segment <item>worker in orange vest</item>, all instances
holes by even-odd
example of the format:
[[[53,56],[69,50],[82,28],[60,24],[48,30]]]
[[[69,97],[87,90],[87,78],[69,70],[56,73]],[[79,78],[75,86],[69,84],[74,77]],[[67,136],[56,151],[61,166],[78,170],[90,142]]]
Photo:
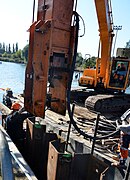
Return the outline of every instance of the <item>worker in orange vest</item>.
[[[117,121],[117,129],[121,130],[120,131],[120,136],[119,149],[120,153],[119,154],[119,165],[125,165],[125,163],[127,159],[129,154],[129,150],[127,149],[129,149],[130,137],[130,109],[129,109],[121,116],[120,121]]]

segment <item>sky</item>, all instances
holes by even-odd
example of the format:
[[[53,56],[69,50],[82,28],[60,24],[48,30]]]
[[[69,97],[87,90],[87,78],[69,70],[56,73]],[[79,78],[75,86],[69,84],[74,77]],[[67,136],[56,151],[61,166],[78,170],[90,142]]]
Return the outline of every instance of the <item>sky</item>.
[[[33,6],[33,0],[20,0],[22,1],[14,0],[0,0],[0,21],[1,25],[0,30],[0,43],[11,44],[18,42],[19,48],[22,49],[28,42],[29,37],[29,33],[27,31],[29,28],[32,22]],[[98,26],[98,25],[94,0],[78,0],[77,12],[81,15],[84,20],[85,24],[85,36],[79,38],[78,48],[78,52],[81,52],[82,56],[85,57],[85,54],[89,54],[92,56],[97,56],[98,52],[99,37]],[[111,0],[112,4],[113,17],[114,25],[121,26],[122,26],[122,30],[118,31],[115,49],[114,54],[116,53],[116,48],[120,47],[124,48],[126,44],[130,39],[130,15],[129,11],[130,5],[130,0]],[[79,34],[81,35],[83,34],[83,30],[82,21],[80,21],[80,29]],[[37,7],[36,10],[37,12]]]
[[[97,16],[95,7],[94,0],[78,0],[78,10],[77,10],[79,13],[83,18],[85,22],[86,32],[85,36],[79,39],[79,46],[78,51],[82,53],[83,57],[85,54],[89,54],[92,56],[97,56],[98,52],[99,37]],[[130,14],[129,10],[130,6],[130,0],[111,0],[112,7],[113,21],[115,26],[122,26],[122,30],[118,31],[117,35],[116,44],[115,48],[114,55],[116,54],[116,50],[118,47],[123,48],[125,47],[127,41],[128,42],[130,39]],[[115,41],[115,39],[113,39],[113,44]]]

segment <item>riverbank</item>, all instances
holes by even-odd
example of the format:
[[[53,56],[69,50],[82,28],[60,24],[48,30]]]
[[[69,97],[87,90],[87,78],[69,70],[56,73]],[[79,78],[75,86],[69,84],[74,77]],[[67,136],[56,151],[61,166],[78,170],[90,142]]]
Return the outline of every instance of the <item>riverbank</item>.
[[[0,61],[7,62],[18,63],[27,65],[26,64],[28,63],[23,60],[24,59],[17,58],[13,59],[13,58],[4,57],[0,57]],[[76,67],[75,70],[75,72],[81,72],[81,74],[84,70],[84,69],[80,67]]]
[[[13,59],[13,58],[4,57],[0,57],[0,61],[7,62],[18,63],[22,64],[26,64],[27,62],[26,63],[23,59],[17,58]]]

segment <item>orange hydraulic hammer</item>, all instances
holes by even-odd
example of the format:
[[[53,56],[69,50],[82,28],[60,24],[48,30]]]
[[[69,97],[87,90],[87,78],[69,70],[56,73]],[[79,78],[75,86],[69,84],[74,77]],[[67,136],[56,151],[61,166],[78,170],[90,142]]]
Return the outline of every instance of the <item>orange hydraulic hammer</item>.
[[[65,115],[66,109],[66,95],[67,85],[69,77],[69,72],[72,61],[74,48],[75,34],[75,30],[74,26],[71,26],[72,22],[73,8],[74,4],[74,0],[38,0],[38,4],[37,21],[33,23],[30,27],[29,53],[25,77],[25,82],[24,105],[26,110],[31,113],[35,115],[40,117],[44,117],[45,113],[45,108],[48,103],[50,107],[53,111]]]

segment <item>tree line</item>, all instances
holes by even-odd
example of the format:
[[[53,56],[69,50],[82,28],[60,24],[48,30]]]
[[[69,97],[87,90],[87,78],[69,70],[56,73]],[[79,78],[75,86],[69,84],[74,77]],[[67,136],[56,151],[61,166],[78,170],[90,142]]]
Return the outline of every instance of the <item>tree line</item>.
[[[81,70],[85,70],[83,69],[90,67],[91,68],[95,68],[96,64],[96,61],[97,57],[93,56],[92,57],[88,54],[85,54],[87,55],[83,58],[81,53],[77,53],[76,64],[76,69],[79,70],[77,69]],[[124,47],[124,48],[129,49],[130,49],[130,40],[129,40]],[[127,54],[125,54],[126,56],[127,58],[127,56],[130,57],[130,51],[126,51]]]
[[[0,60],[16,62],[23,63],[27,63],[28,59],[28,51],[29,45],[27,44],[22,50],[18,48],[18,43],[14,44],[11,46],[10,44],[6,45],[4,44],[6,43],[0,43]],[[97,57],[93,56],[92,57],[88,54],[83,58],[82,54],[80,53],[81,52],[77,53],[75,69],[79,70],[83,70],[88,67],[93,68],[95,68],[96,65],[96,61]],[[126,43],[125,48],[129,48],[130,50],[130,40],[127,42]]]
[[[28,50],[29,46],[28,44],[22,49],[23,50],[19,49],[18,43],[16,43],[11,46],[11,44],[5,45],[5,43],[0,43],[0,60],[5,61],[14,62],[23,63],[27,63],[28,59]],[[96,62],[96,58],[95,57],[87,58],[89,59],[85,58],[87,57],[83,58],[81,53],[77,53],[76,64],[76,69],[77,69],[81,70],[87,67],[87,66],[94,67]]]
[[[4,41],[2,45],[2,43],[0,43],[0,54],[2,54],[6,52],[9,53],[14,53],[18,51],[18,43],[12,45],[12,51],[11,48],[10,42],[8,45],[5,45]]]
[[[75,69],[80,70],[84,70],[86,68],[95,68],[96,64],[96,57],[94,56],[91,57],[90,54],[88,57],[87,55],[83,58],[82,54],[81,53],[77,53],[76,62]]]
[[[10,42],[7,46],[5,43],[0,43],[0,60],[2,61],[6,61],[20,63],[26,63],[28,59],[28,45],[27,45],[22,49],[24,50],[19,49],[18,43],[16,43],[11,46]]]

